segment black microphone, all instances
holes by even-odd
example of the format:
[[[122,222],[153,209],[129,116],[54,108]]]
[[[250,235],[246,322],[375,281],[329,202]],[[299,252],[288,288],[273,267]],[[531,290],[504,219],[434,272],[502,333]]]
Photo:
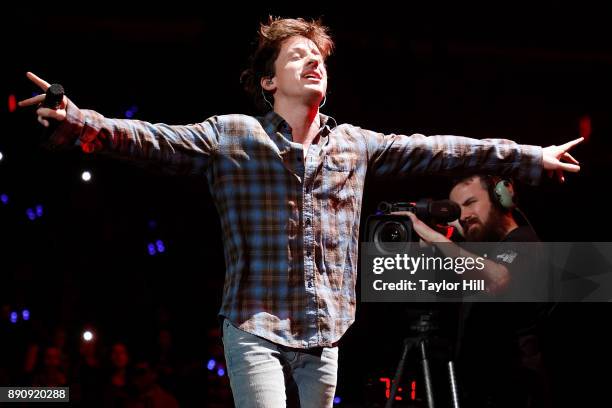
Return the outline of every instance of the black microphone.
[[[50,85],[46,92],[45,98],[41,105],[41,106],[52,109],[59,109],[61,105],[65,92],[62,84],[55,83]],[[54,119],[50,118],[45,118],[49,123],[49,125],[44,131],[41,137],[43,142],[47,142],[49,138],[54,132],[60,123]]]
[[[64,89],[62,85],[57,83],[54,83],[47,89],[45,98],[42,104],[42,106],[52,109],[58,109],[63,101],[64,93]]]

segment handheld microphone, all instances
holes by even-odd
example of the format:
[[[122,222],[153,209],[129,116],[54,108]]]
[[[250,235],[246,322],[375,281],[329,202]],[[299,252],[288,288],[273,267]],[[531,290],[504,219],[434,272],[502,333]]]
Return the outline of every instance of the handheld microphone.
[[[47,108],[54,109],[59,109],[61,105],[65,92],[62,84],[54,83],[47,89],[44,101],[42,102],[42,106]],[[46,141],[49,137],[56,129],[59,124],[57,121],[51,118],[47,118],[49,123],[49,127],[45,130],[42,137]]]
[[[42,104],[42,106],[52,109],[58,109],[62,102],[64,95],[64,89],[62,85],[57,83],[54,83],[47,89],[45,98]]]

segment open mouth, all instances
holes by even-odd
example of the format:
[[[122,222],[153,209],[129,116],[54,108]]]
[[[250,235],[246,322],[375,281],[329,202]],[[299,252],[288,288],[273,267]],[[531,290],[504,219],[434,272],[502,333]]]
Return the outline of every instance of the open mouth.
[[[320,75],[315,73],[309,73],[303,76],[303,77],[307,79],[316,80],[320,80],[322,79]]]

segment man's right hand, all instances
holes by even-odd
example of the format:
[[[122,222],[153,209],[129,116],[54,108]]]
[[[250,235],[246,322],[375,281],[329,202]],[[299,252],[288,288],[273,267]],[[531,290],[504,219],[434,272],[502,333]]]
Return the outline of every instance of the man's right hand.
[[[59,122],[66,120],[66,109],[68,102],[67,96],[63,96],[62,101],[58,109],[52,109],[40,106],[36,112],[38,116],[38,122],[42,124],[43,126],[48,127],[49,123],[48,119],[53,119]],[[17,102],[20,107],[24,107],[34,105],[40,105],[44,100],[47,95],[43,93],[34,97]],[[25,75],[45,92],[50,87],[49,83],[28,71]]]

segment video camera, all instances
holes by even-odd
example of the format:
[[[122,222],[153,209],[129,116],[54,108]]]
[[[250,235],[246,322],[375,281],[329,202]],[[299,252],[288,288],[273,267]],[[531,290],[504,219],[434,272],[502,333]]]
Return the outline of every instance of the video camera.
[[[415,202],[380,202],[377,213],[367,218],[365,240],[375,244],[378,250],[383,253],[393,252],[399,242],[409,244],[414,241],[418,242],[419,238],[413,228],[410,218],[406,216],[392,214],[393,212],[408,211],[413,213],[422,221],[437,231],[444,233],[439,226],[458,219],[461,212],[459,205],[450,200],[438,200],[422,199]]]

